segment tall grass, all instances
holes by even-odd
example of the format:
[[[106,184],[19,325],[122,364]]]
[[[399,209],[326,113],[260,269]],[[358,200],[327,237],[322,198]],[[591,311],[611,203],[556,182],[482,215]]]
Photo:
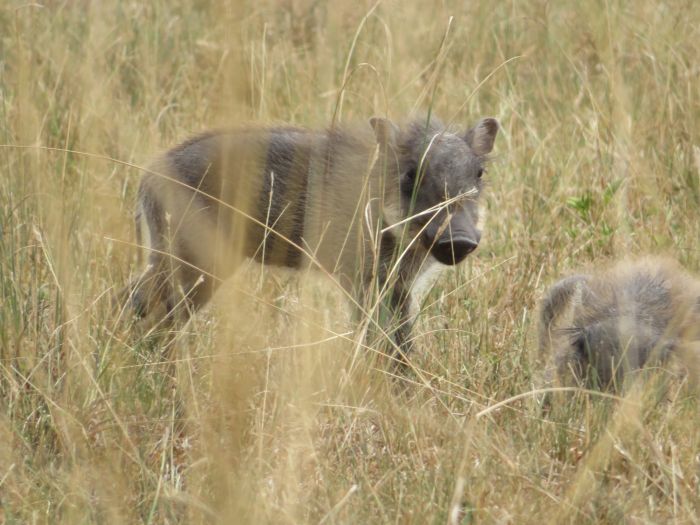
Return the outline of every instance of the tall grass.
[[[699,510],[700,415],[684,379],[650,381],[615,400],[578,394],[543,415],[533,394],[489,410],[489,406],[538,388],[545,356],[535,354],[535,304],[548,284],[577,265],[622,255],[652,252],[670,253],[691,270],[700,270],[700,166],[692,154],[700,145],[700,4],[689,1],[469,2],[315,2],[14,2],[0,5],[0,514],[6,523],[395,522],[696,522]],[[488,114],[502,122],[484,205],[489,212],[480,249],[431,292],[419,324],[414,373],[399,377],[361,341],[342,294],[316,273],[296,275],[251,266],[226,283],[212,305],[167,339],[132,323],[127,312],[113,312],[109,298],[138,270],[131,218],[140,169],[155,153],[204,128],[244,122],[288,122],[309,127],[429,110],[460,129]]]

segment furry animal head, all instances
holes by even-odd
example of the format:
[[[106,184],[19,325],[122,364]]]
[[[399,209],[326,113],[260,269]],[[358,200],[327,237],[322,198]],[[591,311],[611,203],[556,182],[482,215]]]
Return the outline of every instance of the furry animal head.
[[[424,246],[440,262],[449,266],[459,263],[477,247],[482,233],[478,230],[479,215],[478,200],[483,187],[483,176],[488,155],[491,151],[499,128],[498,122],[492,118],[483,118],[472,128],[461,134],[451,133],[438,119],[414,120],[401,129],[389,120],[375,117],[370,120],[379,144],[394,155],[397,162],[401,203],[398,210],[391,210],[389,222],[395,223],[407,217],[412,236],[419,235]]]

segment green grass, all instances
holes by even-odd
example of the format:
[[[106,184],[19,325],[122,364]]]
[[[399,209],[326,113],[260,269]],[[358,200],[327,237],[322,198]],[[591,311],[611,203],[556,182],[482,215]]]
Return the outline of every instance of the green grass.
[[[700,269],[699,159],[700,133],[700,5],[693,1],[465,2],[271,2],[46,2],[45,6],[11,0],[0,6],[0,517],[6,523],[374,523],[620,523],[697,522],[700,509],[699,477],[700,425],[697,402],[683,380],[651,380],[617,400],[577,394],[542,415],[534,394],[487,411],[496,403],[539,388],[545,356],[536,355],[536,302],[550,283],[580,265],[638,253],[667,253],[695,272]],[[179,331],[170,344],[110,309],[110,297],[138,270],[131,217],[140,169],[158,152],[202,129],[241,122],[285,122],[323,128],[334,118],[357,123],[377,114],[396,118],[427,109],[460,129],[489,114],[502,121],[484,203],[488,216],[480,249],[457,271],[442,279],[429,297],[418,327],[417,372],[393,379],[385,362],[357,343],[358,329],[341,294],[320,276],[247,269],[227,284],[211,306]]]

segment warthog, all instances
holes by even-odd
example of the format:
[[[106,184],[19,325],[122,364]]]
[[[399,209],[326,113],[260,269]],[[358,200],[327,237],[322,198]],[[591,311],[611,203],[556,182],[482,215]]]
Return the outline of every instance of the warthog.
[[[539,338],[541,351],[553,356],[556,374],[562,384],[611,389],[619,389],[626,374],[650,364],[661,364],[674,354],[686,360],[686,365],[693,362],[700,333],[700,281],[688,274],[673,260],[658,258],[644,258],[636,261],[623,261],[601,271],[573,275],[559,281],[548,291],[542,302],[540,313]]]
[[[137,232],[143,231],[148,263],[143,273],[126,289],[138,315],[145,315],[160,303],[171,314],[179,303],[190,313],[208,301],[221,281],[233,272],[243,256],[265,263],[295,268],[310,264],[333,276],[362,305],[373,282],[388,294],[390,309],[398,316],[398,327],[394,332],[395,341],[404,353],[411,347],[410,327],[417,311],[417,291],[428,289],[436,269],[456,265],[475,250],[480,240],[478,202],[482,191],[484,167],[499,127],[495,118],[485,118],[464,133],[451,133],[436,118],[413,120],[400,127],[385,118],[370,118],[370,126],[336,128],[322,132],[289,127],[251,128],[203,133],[173,148],[160,157],[140,182],[136,218]]]

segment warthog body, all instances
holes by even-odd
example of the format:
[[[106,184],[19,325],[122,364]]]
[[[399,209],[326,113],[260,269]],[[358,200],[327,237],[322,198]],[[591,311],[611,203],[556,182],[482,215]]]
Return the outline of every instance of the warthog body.
[[[570,386],[577,385],[607,389],[615,389],[621,386],[626,374],[650,364],[663,364],[672,354],[684,358],[694,356],[700,333],[700,281],[689,275],[674,261],[658,258],[647,258],[642,260],[620,262],[603,271],[574,275],[561,280],[551,287],[542,302],[540,313],[539,339],[541,351],[553,356],[553,366],[561,384]]]
[[[411,291],[418,281],[423,289],[430,268],[457,264],[476,248],[480,238],[477,202],[482,190],[482,175],[487,154],[491,151],[499,124],[493,119],[484,119],[462,135],[448,132],[437,119],[412,121],[400,128],[387,119],[371,118],[369,126],[318,131],[289,128],[260,128],[204,133],[162,154],[142,180],[138,194],[137,232],[143,229],[148,268],[126,289],[138,313],[145,316],[158,304],[164,304],[169,313],[182,303],[190,313],[208,301],[220,282],[233,272],[243,256],[263,263],[295,268],[312,265],[331,275],[362,304],[373,281],[386,291],[392,308],[398,315],[401,328],[395,332],[395,341],[407,351],[412,313]]]

